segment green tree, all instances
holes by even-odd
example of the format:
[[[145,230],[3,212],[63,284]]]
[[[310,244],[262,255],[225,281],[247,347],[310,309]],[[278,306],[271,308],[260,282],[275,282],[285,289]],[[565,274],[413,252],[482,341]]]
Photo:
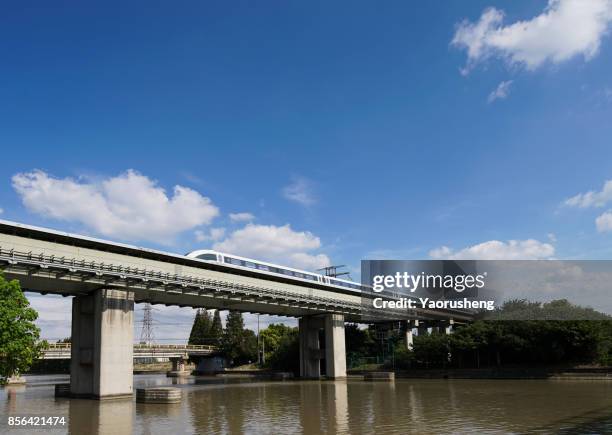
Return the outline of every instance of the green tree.
[[[276,349],[266,357],[266,365],[271,368],[277,370],[289,371],[293,372],[296,376],[299,375],[299,363],[300,359],[299,354],[299,337],[298,328],[285,327],[284,333],[279,340]]]
[[[208,344],[219,346],[221,342],[223,335],[223,328],[222,324],[219,310],[215,310],[209,335],[210,337],[210,343]]]
[[[226,326],[221,345],[221,350],[224,356],[230,360],[230,364],[237,365],[253,362],[257,359],[257,340],[254,332],[244,328],[244,321],[241,313],[236,311],[230,311],[226,320]]]
[[[446,367],[449,361],[450,349],[450,339],[448,335],[436,332],[435,333],[415,337],[413,344],[414,359],[427,367],[433,366],[438,367]]]
[[[27,371],[39,355],[41,350],[46,346],[46,342],[39,342],[40,330],[34,323],[38,316],[37,312],[29,306],[29,302],[21,289],[18,280],[7,281],[0,273],[0,383],[4,381],[11,376]]]
[[[260,332],[260,344],[265,350],[265,359],[267,362],[272,355],[278,350],[281,342],[286,335],[291,334],[294,329],[296,329],[282,324],[271,324],[265,329]]]
[[[190,335],[188,343],[194,345],[203,345],[210,344],[210,336],[212,324],[211,318],[208,312],[204,309],[199,309],[196,314]]]

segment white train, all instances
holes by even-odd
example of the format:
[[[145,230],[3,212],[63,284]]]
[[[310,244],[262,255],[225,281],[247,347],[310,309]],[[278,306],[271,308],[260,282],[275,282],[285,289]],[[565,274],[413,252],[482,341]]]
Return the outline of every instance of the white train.
[[[308,282],[315,282],[338,287],[356,292],[366,291],[370,290],[361,284],[346,280],[325,276],[311,272],[274,264],[210,250],[195,250],[185,256],[206,262],[218,264],[222,264],[242,269],[254,270],[261,274],[281,276],[290,279]]]

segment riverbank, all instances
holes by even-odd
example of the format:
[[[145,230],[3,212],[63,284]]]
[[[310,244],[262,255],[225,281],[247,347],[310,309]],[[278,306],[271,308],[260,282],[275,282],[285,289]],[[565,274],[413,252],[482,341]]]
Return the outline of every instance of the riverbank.
[[[395,373],[396,378],[417,379],[526,379],[585,380],[601,380],[612,381],[612,367],[518,367],[496,368],[464,369],[423,369],[401,370],[387,370]],[[348,375],[364,375],[370,371],[364,370],[349,370]]]

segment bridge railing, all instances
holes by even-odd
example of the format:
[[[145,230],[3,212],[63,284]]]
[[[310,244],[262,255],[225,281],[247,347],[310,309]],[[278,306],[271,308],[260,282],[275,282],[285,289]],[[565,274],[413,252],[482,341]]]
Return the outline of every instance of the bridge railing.
[[[167,344],[134,344],[134,350],[140,349],[147,350],[195,350],[206,350],[213,351],[217,350],[217,346],[209,345],[189,345]]]
[[[46,349],[43,350],[60,350],[71,349],[71,343],[48,343]]]
[[[152,350],[150,351],[159,350],[168,350],[187,351],[191,350],[196,351],[203,351],[205,350],[214,351],[218,349],[218,347],[213,345],[192,345],[170,344],[143,344],[139,343],[134,345],[134,350]],[[45,351],[52,351],[56,350],[58,351],[71,349],[71,343],[49,343]]]

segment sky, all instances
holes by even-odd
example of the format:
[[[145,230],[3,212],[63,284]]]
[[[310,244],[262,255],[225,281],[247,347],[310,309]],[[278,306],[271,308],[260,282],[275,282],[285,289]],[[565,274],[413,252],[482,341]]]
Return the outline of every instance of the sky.
[[[441,2],[242,2],[22,2],[6,5],[0,18],[0,125],[1,131],[0,218],[179,253],[208,248],[312,270],[332,264],[346,264],[354,279],[358,279],[360,259],[478,258],[483,259],[611,259],[612,250],[612,0],[470,1]],[[69,336],[69,299],[29,295],[46,338]],[[155,307],[158,339],[186,338],[194,312],[189,309]],[[247,325],[255,328],[256,317],[247,315]]]

